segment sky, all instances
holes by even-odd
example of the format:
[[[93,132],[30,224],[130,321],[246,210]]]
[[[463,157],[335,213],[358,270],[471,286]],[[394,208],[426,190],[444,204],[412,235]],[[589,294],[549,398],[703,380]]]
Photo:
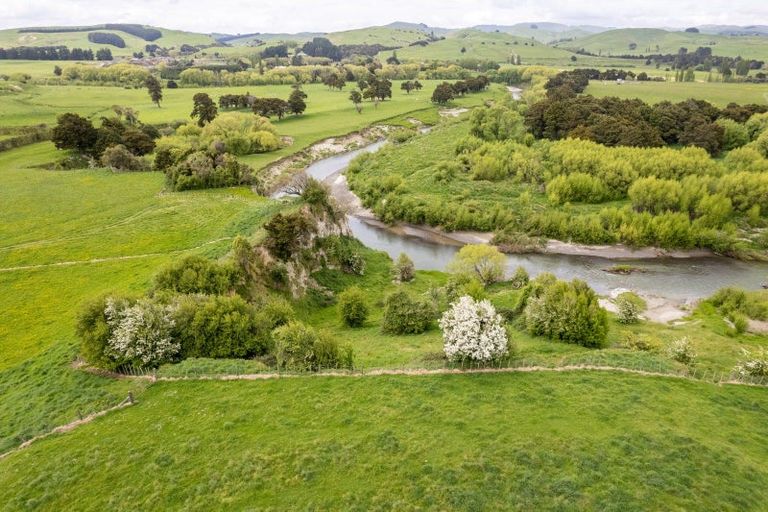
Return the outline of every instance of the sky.
[[[90,0],[3,0],[0,28],[57,25],[83,25],[113,22],[138,23],[205,33],[297,32],[302,31],[328,32],[403,21],[425,23],[431,26],[452,28],[486,24],[510,25],[521,22],[549,21],[575,25],[584,24],[615,27],[663,27],[678,28],[706,24],[723,24],[746,25],[757,23],[768,24],[768,0],[590,0],[579,2],[572,0],[331,0]]]

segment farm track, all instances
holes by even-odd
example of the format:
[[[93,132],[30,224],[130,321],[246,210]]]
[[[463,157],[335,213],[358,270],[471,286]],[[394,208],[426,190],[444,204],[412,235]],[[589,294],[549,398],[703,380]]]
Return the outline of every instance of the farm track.
[[[98,258],[94,258],[86,260],[79,260],[39,264],[0,268],[0,272],[9,272],[31,270],[53,267],[61,267],[92,264],[115,261],[139,259],[154,257],[159,256],[183,253],[199,249],[206,246],[225,241],[233,240],[235,237],[225,237],[206,242],[197,246],[164,252],[147,253],[143,254]]]
[[[598,365],[568,365],[553,367],[532,366],[504,368],[453,369],[449,368],[429,369],[375,369],[360,371],[334,371],[299,374],[273,373],[249,374],[230,374],[211,376],[173,377],[158,377],[152,374],[142,375],[128,375],[102,371],[98,369],[75,364],[74,367],[87,372],[110,378],[123,378],[159,382],[208,381],[259,381],[292,378],[358,378],[388,376],[423,376],[446,375],[485,374],[535,373],[548,372],[554,373],[571,372],[612,372],[652,378],[669,378],[692,381],[698,383],[720,386],[724,385],[737,385],[753,387],[768,387],[768,381],[757,384],[744,382],[729,378],[720,381],[699,379],[688,375],[619,367]],[[36,442],[52,435],[69,432],[102,416],[135,404],[134,397],[130,396],[116,405],[55,428],[50,431],[31,438],[20,445],[4,453],[0,453],[0,460],[31,445]]]

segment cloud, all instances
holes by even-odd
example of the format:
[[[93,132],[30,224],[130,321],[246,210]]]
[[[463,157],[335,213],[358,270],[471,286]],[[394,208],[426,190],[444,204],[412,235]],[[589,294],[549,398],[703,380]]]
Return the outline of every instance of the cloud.
[[[3,0],[3,16],[0,20],[0,28],[53,25],[80,25],[110,22],[133,22],[201,32],[227,32],[234,33],[263,32],[332,31],[384,24],[394,21],[422,22],[433,26],[464,27],[479,24],[513,24],[522,22],[543,21],[623,27],[682,27],[704,24],[751,24],[760,19],[768,20],[768,3],[746,0],[673,1],[665,0],[594,0],[576,3],[571,0],[391,0],[387,2],[362,0],[353,3],[346,0],[294,0],[287,2],[259,2],[240,0],[131,0]]]

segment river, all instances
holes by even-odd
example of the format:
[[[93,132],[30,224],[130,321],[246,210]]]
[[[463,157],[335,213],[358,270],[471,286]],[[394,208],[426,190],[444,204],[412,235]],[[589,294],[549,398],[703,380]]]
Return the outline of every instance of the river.
[[[620,275],[604,271],[615,265],[618,261],[599,257],[546,254],[507,255],[509,272],[520,266],[524,267],[533,276],[543,272],[550,272],[563,279],[582,278],[599,293],[606,294],[621,288],[630,289],[642,294],[676,300],[697,299],[708,296],[721,287],[730,285],[757,290],[768,275],[768,263],[746,262],[723,257],[686,258],[680,259],[664,258],[636,260],[623,258],[619,263],[632,265],[645,270],[627,275]],[[348,218],[352,234],[368,247],[386,252],[393,258],[404,252],[411,258],[418,269],[429,270],[443,270],[459,248],[459,244],[449,240],[441,241],[431,237],[409,235],[403,228],[384,226],[364,216],[353,213]],[[352,159],[364,152],[375,152],[384,145],[383,140],[354,151],[329,157],[315,162],[306,169],[307,174],[330,185],[334,190],[334,196],[346,203],[352,202],[355,198],[346,186],[346,180],[342,174]]]

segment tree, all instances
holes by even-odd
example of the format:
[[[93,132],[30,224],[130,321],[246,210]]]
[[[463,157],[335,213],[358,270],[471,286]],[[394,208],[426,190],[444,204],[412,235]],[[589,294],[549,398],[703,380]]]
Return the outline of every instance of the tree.
[[[77,151],[80,153],[87,153],[92,150],[97,141],[98,133],[91,121],[73,113],[66,113],[59,116],[57,120],[57,124],[52,131],[52,140],[58,149],[68,149]]]
[[[408,94],[415,88],[413,82],[409,81],[406,81],[401,83],[401,90],[403,90]]]
[[[443,105],[447,103],[455,98],[455,92],[453,86],[446,82],[444,82],[436,87],[432,95],[431,101],[438,104]]]
[[[299,115],[303,113],[306,109],[306,103],[304,100],[308,97],[302,90],[297,88],[292,91],[287,101],[287,105],[290,112],[295,115]]]
[[[444,353],[449,360],[456,361],[470,360],[474,361],[487,362],[506,355],[508,351],[508,341],[502,318],[488,300],[475,301],[472,297],[464,296],[450,306],[439,321],[444,343]]]
[[[95,55],[96,56],[96,60],[103,61],[109,61],[113,60],[113,56],[110,49],[106,48],[102,48],[98,50],[97,51]]]
[[[588,347],[600,347],[605,344],[608,330],[608,319],[606,311],[600,307],[598,295],[583,281],[577,280],[570,282],[558,281],[550,274],[542,274],[527,286],[527,299],[524,311],[525,322],[528,330],[534,335],[546,336],[551,339],[577,344]]]
[[[359,327],[364,324],[368,316],[369,311],[366,302],[364,293],[357,287],[351,287],[339,294],[339,310],[343,323],[350,327]]]
[[[502,280],[504,276],[506,262],[506,258],[495,246],[484,244],[476,244],[463,246],[451,262],[448,267],[451,272],[458,274],[464,274],[477,277],[485,286]]]
[[[62,69],[60,66],[56,65],[54,67],[54,71],[53,71],[55,76],[61,76],[62,74]]]
[[[426,331],[432,321],[434,314],[434,309],[432,304],[421,298],[414,298],[406,290],[400,290],[395,292],[386,298],[384,308],[384,313],[382,323],[382,329],[385,333],[398,334],[418,334]]]
[[[162,87],[159,80],[155,76],[149,75],[145,80],[144,84],[147,89],[151,99],[159,108],[163,97],[162,91]]]
[[[616,298],[615,302],[617,309],[617,319],[620,323],[627,324],[637,323],[639,320],[639,315],[646,309],[647,305],[645,301],[639,296],[632,292],[623,292]]]
[[[318,333],[314,328],[305,325],[297,321],[292,321],[278,328],[272,333],[275,340],[275,354],[279,368],[297,371],[316,371],[322,368],[352,368],[353,362],[353,355],[350,347],[340,347],[336,341]]]
[[[190,115],[193,118],[197,118],[197,125],[202,127],[214,120],[218,113],[217,106],[207,93],[196,93],[193,97],[193,109]]]
[[[401,253],[395,262],[393,270],[395,282],[409,282],[414,279],[415,275],[414,263],[405,253]]]
[[[362,112],[362,108],[361,103],[362,105],[363,97],[359,90],[353,90],[350,94],[349,99],[354,105],[356,109],[359,114]]]

